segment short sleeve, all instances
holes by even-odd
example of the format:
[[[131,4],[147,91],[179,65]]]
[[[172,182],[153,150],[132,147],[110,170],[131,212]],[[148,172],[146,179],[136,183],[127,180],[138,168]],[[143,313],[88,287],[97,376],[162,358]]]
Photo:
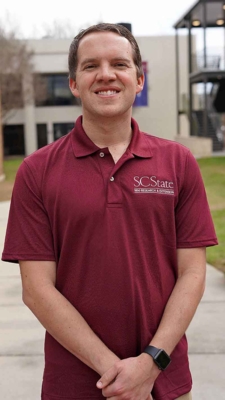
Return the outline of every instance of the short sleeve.
[[[212,246],[218,244],[214,227],[208,203],[204,185],[198,164],[192,154],[188,151],[185,167],[184,175],[179,194],[178,201],[175,212],[176,216],[177,244],[177,248],[182,248],[201,247]]]
[[[5,242],[2,257],[3,261],[17,262],[20,260],[30,260],[53,261],[55,260],[52,232],[48,216],[42,200],[41,187],[35,179],[34,175],[25,160],[21,165],[17,173],[12,196],[6,233]]]

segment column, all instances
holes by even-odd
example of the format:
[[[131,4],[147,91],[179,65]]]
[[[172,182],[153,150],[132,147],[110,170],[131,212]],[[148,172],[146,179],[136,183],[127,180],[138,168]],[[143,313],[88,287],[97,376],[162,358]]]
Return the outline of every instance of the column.
[[[25,138],[24,136],[25,142],[25,154],[28,155],[37,150],[37,136],[35,116],[35,105],[33,87],[33,79],[32,74],[29,68],[27,68],[24,73],[23,80],[23,89],[24,111],[24,128]]]

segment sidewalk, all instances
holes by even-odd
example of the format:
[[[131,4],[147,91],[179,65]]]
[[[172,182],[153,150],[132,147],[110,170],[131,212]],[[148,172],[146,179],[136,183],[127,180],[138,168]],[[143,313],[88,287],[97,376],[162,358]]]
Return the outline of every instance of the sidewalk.
[[[0,379],[0,400],[40,400],[40,393],[43,365],[43,348],[44,330],[33,315],[23,304],[21,298],[21,287],[19,269],[18,265],[0,262],[0,368],[1,372]],[[225,400],[225,276],[210,266],[207,266],[207,284],[205,293],[187,333],[189,344],[190,361],[194,383],[193,390],[193,400]],[[9,206],[9,202],[1,202],[0,207],[0,251],[2,251]]]

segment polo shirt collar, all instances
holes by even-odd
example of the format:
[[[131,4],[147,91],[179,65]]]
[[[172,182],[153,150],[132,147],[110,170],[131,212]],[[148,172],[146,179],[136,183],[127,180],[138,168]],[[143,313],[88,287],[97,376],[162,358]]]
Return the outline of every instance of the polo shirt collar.
[[[137,123],[132,117],[131,122],[132,130],[133,132],[131,141],[128,147],[128,150],[134,155],[143,158],[151,158],[152,156],[152,152],[150,147],[149,140],[147,140],[146,134],[140,131]]]
[[[79,116],[75,123],[75,126],[71,133],[72,137],[72,141],[73,151],[75,155],[77,158],[87,156],[96,152],[99,151],[99,147],[95,145],[87,135],[84,130],[82,124],[82,116]]]
[[[76,121],[74,129],[71,132],[73,151],[77,158],[87,156],[99,151],[99,147],[94,144],[87,135],[84,130],[82,124],[82,116],[79,116]],[[128,151],[132,154],[139,157],[144,158],[152,158],[152,153],[148,141],[145,134],[139,130],[139,127],[136,121],[132,117],[131,123],[133,132],[131,141],[128,147]]]

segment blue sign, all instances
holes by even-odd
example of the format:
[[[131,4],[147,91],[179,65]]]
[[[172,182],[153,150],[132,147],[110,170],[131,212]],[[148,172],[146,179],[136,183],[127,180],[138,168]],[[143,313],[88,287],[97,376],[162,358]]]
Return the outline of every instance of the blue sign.
[[[142,62],[143,70],[145,78],[144,86],[142,91],[136,95],[135,102],[134,100],[133,106],[136,107],[144,106],[148,106],[148,89],[147,72],[147,62],[143,61],[145,62]]]

